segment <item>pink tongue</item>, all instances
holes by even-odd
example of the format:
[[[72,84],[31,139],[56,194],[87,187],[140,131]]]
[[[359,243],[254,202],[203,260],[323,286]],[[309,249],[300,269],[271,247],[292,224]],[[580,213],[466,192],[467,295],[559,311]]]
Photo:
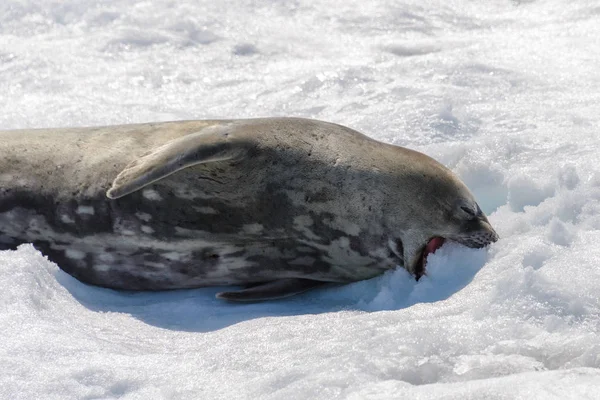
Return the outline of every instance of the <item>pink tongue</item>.
[[[423,257],[422,261],[424,266],[426,265],[426,261],[429,254],[432,254],[444,244],[444,238],[438,237],[433,237],[427,244],[423,252]]]

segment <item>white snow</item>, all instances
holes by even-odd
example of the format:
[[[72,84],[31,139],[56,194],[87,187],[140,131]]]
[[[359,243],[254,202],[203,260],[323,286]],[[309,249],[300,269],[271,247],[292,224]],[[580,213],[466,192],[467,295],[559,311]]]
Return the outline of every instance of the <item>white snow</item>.
[[[160,293],[121,293],[84,285],[64,273],[29,245],[0,253],[0,399],[334,399],[575,399],[600,399],[600,136],[600,6],[596,0],[484,1],[237,0],[206,1],[136,0],[6,0],[0,3],[0,129],[95,125],[167,120],[275,116],[311,117],[347,125],[379,139],[423,151],[455,170],[473,191],[502,238],[486,252],[447,244],[429,259],[429,275],[416,283],[403,269],[350,285],[313,291],[287,300],[261,304],[233,305],[213,299],[219,288]]]

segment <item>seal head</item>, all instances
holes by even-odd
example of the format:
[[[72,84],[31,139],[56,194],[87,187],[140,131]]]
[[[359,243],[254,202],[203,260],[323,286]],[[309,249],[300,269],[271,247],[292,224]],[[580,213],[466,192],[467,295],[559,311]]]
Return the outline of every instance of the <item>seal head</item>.
[[[386,221],[389,230],[397,235],[389,246],[397,255],[402,257],[404,267],[418,278],[424,274],[427,256],[442,246],[446,240],[454,241],[471,248],[482,248],[498,240],[498,236],[466,185],[449,169],[426,155],[399,147],[404,157],[411,159],[407,164],[406,159],[397,167],[399,184],[405,185],[402,190],[393,191],[396,208],[392,204],[386,213],[389,217]]]

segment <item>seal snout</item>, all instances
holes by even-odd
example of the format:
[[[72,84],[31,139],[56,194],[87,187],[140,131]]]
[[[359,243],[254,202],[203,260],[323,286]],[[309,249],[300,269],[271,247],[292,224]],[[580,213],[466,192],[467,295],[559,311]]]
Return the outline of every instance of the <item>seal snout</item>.
[[[459,232],[452,235],[449,238],[471,248],[481,248],[489,245],[495,242],[499,239],[499,236],[493,228],[491,224],[483,212],[479,211],[479,213],[460,225]]]
[[[453,239],[462,244],[468,247],[473,248],[482,248],[487,246],[495,242],[499,239],[499,236],[489,223],[484,223],[480,229],[474,230],[460,234],[453,238]]]

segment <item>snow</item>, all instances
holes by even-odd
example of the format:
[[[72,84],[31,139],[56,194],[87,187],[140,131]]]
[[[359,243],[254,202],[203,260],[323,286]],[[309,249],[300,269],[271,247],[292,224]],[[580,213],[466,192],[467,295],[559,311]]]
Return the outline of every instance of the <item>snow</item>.
[[[121,293],[80,284],[28,245],[0,254],[0,399],[81,399],[85,398],[162,399],[335,399],[513,399],[599,399],[600,393],[600,187],[598,127],[600,123],[600,8],[597,1],[384,1],[268,1],[6,0],[0,4],[0,129],[97,125],[167,120],[275,116],[296,116],[316,118],[350,126],[378,139],[423,151],[452,168],[470,187],[502,239],[487,250],[472,250],[448,242],[429,258],[428,275],[417,283],[402,269],[368,281],[317,290],[290,299],[260,304],[233,305],[213,299],[219,288],[159,293]]]

